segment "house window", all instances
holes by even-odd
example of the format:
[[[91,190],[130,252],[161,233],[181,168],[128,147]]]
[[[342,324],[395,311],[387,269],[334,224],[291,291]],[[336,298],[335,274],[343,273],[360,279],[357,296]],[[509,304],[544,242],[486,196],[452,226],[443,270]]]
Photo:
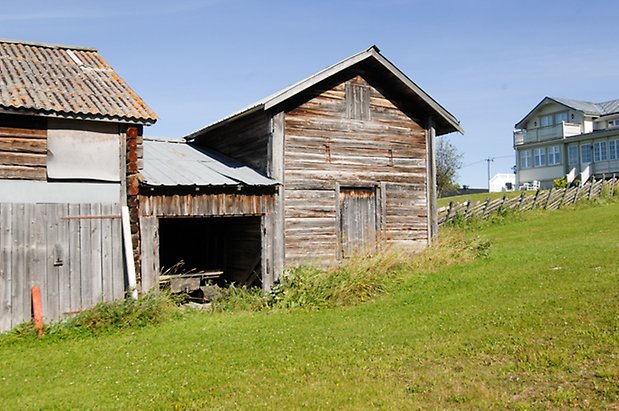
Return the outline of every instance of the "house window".
[[[619,158],[619,140],[610,140],[609,143],[609,154],[610,160],[614,160]]]
[[[594,161],[598,162],[601,161],[606,161],[607,159],[607,147],[606,141],[600,141],[594,143]]]
[[[564,111],[565,112],[555,113],[554,116],[554,124],[559,124],[563,122],[568,122],[568,112]]]
[[[591,163],[592,159],[592,155],[591,151],[592,147],[591,143],[581,144],[581,163]]]
[[[531,168],[532,164],[531,150],[521,150],[520,153],[520,169],[526,169]]]
[[[535,147],[533,156],[534,158],[534,167],[541,167],[546,165],[546,160],[545,158],[546,154],[546,150],[545,146],[540,148],[536,148]]]
[[[568,147],[568,165],[573,166],[578,164],[578,146],[576,145],[571,145],[569,146]]]
[[[552,146],[548,147],[548,165],[556,165],[561,164],[561,152],[559,144],[554,146]]]
[[[348,82],[346,85],[346,109],[348,118],[358,120],[370,120],[369,88],[367,85]]]
[[[568,122],[568,112],[566,111],[557,113],[544,115],[540,116],[540,127],[548,127],[561,124],[563,122]]]
[[[540,117],[540,127],[548,127],[553,125],[553,115],[551,114],[547,114],[549,115],[544,115]]]

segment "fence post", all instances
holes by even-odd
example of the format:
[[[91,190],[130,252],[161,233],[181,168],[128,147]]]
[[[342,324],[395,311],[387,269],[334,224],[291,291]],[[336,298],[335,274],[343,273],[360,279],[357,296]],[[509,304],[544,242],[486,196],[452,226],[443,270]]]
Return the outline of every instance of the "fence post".
[[[525,193],[523,191],[520,196],[520,198],[515,209],[520,210],[521,207],[525,197]]]
[[[559,204],[558,203],[558,208],[561,208],[563,205],[566,198],[568,192],[568,188],[566,184],[566,187],[563,189],[565,190],[563,194],[562,198]]]
[[[612,180],[610,181],[612,181],[610,189],[610,195],[613,196],[614,196],[616,183],[616,176],[613,172]]]
[[[588,196],[588,200],[591,200],[595,184],[595,178],[596,177],[592,176],[591,183],[591,185],[589,189]]]
[[[454,200],[450,201],[448,210],[446,216],[445,222],[449,221],[450,220],[452,216],[451,215],[454,205]]]
[[[544,208],[545,210],[548,206],[550,202],[554,187],[551,187],[549,191],[549,193],[546,202],[544,206]]]
[[[572,204],[575,204],[578,200],[579,192],[580,194],[581,185],[579,184],[578,186],[577,184],[575,196]]]
[[[503,211],[503,210],[508,198],[507,194],[504,194],[502,203],[501,204],[499,208],[499,211]]]
[[[465,220],[468,219],[472,203],[473,202],[469,200],[468,202],[467,200],[467,204],[464,215]]]
[[[486,211],[491,200],[490,197],[488,197],[485,203],[483,210],[481,214],[482,217],[486,217]]]
[[[539,194],[540,190],[541,189],[538,189],[535,194],[534,199],[532,204],[531,209],[534,209],[536,207]]]

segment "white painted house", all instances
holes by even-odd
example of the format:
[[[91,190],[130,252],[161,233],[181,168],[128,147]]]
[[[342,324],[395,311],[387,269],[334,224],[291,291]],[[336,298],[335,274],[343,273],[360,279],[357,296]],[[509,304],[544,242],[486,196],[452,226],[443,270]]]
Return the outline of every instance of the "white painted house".
[[[586,179],[590,174],[599,177],[619,172],[619,100],[615,100],[599,103],[552,97],[546,97],[533,108],[524,118],[515,125],[514,142],[517,168],[516,187],[539,180],[542,189],[553,186],[553,180],[565,175]]]

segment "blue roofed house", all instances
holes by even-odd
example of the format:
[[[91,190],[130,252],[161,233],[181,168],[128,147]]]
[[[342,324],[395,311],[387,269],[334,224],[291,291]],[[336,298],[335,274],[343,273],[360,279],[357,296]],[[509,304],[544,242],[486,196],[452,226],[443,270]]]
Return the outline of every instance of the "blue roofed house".
[[[516,123],[513,142],[516,153],[517,174],[516,183],[517,187],[539,185],[543,188],[551,188],[554,180],[568,175],[568,181],[577,177],[583,182],[592,176],[599,178],[619,172],[619,99],[599,103],[554,97],[546,97],[533,108],[523,119]]]

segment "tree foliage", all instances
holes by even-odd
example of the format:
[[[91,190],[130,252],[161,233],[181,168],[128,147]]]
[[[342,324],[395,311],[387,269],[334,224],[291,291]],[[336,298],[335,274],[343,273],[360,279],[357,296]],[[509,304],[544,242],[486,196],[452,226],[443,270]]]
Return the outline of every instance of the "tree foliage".
[[[462,160],[463,154],[450,142],[444,138],[438,138],[435,151],[436,155],[436,176],[437,192],[439,197],[443,195],[446,191],[452,190],[458,187],[455,181],[456,179],[458,170],[462,167]]]

